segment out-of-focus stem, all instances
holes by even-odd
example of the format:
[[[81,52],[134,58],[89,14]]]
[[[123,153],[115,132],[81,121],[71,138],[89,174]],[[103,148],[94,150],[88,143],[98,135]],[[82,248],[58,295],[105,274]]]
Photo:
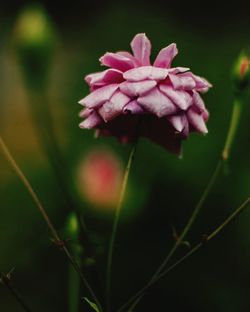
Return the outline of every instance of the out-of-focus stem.
[[[243,104],[242,101],[242,99],[238,96],[236,96],[234,102],[233,111],[231,119],[230,127],[228,132],[224,148],[222,153],[222,157],[223,161],[227,161],[230,155],[231,148],[234,140],[239,123],[241,113]]]
[[[124,175],[123,181],[119,198],[117,206],[115,213],[115,216],[112,230],[108,254],[107,268],[106,283],[107,281],[106,288],[107,312],[108,311],[110,310],[110,303],[111,281],[111,273],[113,256],[114,242],[115,244],[116,235],[120,217],[120,215],[126,191],[128,180],[129,175],[131,167],[135,154],[137,146],[137,140],[131,150],[129,157]]]
[[[25,302],[24,300],[14,287],[12,286],[10,278],[5,274],[1,272],[0,275],[0,280],[3,285],[9,290],[12,295],[16,300],[22,308],[23,310],[27,312],[31,312],[30,308],[28,306]]]
[[[79,223],[75,213],[71,213],[69,216],[67,221],[65,235],[69,235],[70,239],[71,239],[70,250],[76,262],[80,263],[80,268],[82,268],[81,264],[82,250],[82,249],[80,245],[80,236],[79,238],[80,230]],[[78,312],[79,310],[80,294],[80,277],[71,265],[69,265],[68,272],[68,311],[71,312]]]
[[[4,155],[14,171],[21,181],[29,193],[32,199],[42,216],[47,225],[50,230],[52,235],[55,242],[64,252],[75,270],[79,275],[84,285],[89,292],[99,308],[101,312],[102,310],[101,306],[94,292],[83,274],[79,265],[72,256],[67,247],[65,243],[59,236],[57,232],[48,215],[31,185],[19,167],[8,149],[1,136],[0,137],[0,147]]]
[[[29,90],[29,100],[30,108],[37,132],[37,136],[40,142],[40,144],[46,153],[55,175],[58,185],[61,190],[61,194],[64,199],[66,205],[69,210],[73,210],[77,214],[80,224],[85,235],[87,231],[86,226],[83,219],[80,215],[67,184],[68,170],[62,157],[56,136],[51,113],[49,105],[49,97],[46,88],[37,88],[39,89]]]
[[[64,200],[66,207],[69,211],[74,211],[77,217],[81,232],[81,243],[84,243],[86,248],[92,248],[88,230],[82,213],[77,206],[70,191],[67,181],[69,174],[67,166],[66,166],[58,145],[55,132],[54,125],[49,105],[49,97],[47,93],[47,89],[43,87],[35,89],[29,89],[30,103],[30,108],[37,131],[37,136],[40,142],[40,144],[46,153],[55,175],[57,183],[61,192],[60,193]]]

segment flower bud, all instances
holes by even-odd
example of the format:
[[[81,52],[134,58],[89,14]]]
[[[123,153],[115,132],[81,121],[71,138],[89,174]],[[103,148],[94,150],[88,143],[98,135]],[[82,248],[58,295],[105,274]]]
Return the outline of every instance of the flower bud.
[[[233,68],[233,79],[234,87],[236,92],[241,92],[248,88],[250,81],[250,51],[243,51],[239,56]]]
[[[70,213],[67,220],[65,232],[70,238],[70,239],[74,241],[78,241],[78,236],[80,231],[79,224],[77,217],[75,213]]]
[[[25,8],[20,14],[14,27],[13,43],[16,51],[17,57],[19,62],[25,79],[29,87],[42,87],[46,82],[55,46],[56,36],[51,22],[44,9],[39,5],[34,5]]]

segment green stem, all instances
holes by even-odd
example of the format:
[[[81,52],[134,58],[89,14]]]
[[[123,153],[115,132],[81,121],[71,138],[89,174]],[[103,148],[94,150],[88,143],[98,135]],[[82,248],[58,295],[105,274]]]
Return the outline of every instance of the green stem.
[[[68,289],[69,303],[69,307],[68,311],[71,312],[78,312],[79,310],[80,287],[80,280],[79,276],[72,266],[69,266],[69,273],[68,271],[69,276]],[[78,245],[72,247],[72,251],[71,251],[74,256],[74,259],[79,263],[81,263],[81,253]],[[79,240],[78,243],[79,245]]]
[[[118,312],[122,311],[126,306],[132,303],[128,311],[129,312],[138,304],[140,296],[154,284],[164,277],[167,274],[188,258],[197,251],[208,242],[215,238],[221,231],[231,223],[249,206],[250,202],[250,198],[248,198],[245,202],[238,207],[228,218],[211,233],[207,236],[206,235],[206,239],[199,243],[195,246],[188,252],[182,257],[165,270],[160,273],[153,283],[147,285],[142,289],[135,295],[124,305],[118,310]],[[134,303],[132,301],[136,300]]]
[[[150,281],[151,283],[154,281],[170,260],[184,239],[191,228],[197,217],[203,205],[213,186],[217,178],[220,171],[222,165],[222,161],[220,160],[217,165],[205,189],[192,214],[185,227],[178,238],[177,238],[176,242],[162,263],[156,271]]]
[[[195,208],[192,214],[185,227],[178,238],[177,239],[174,245],[171,249],[170,251],[157,269],[153,275],[144,287],[140,290],[137,293],[133,298],[136,298],[136,302],[135,302],[137,305],[144,295],[144,291],[142,291],[149,288],[157,279],[159,275],[164,268],[169,262],[177,250],[191,228],[197,217],[203,205],[213,186],[218,176],[222,166],[222,160],[219,160],[219,161],[212,175]],[[122,306],[122,309],[126,307],[130,303],[132,298]]]
[[[242,101],[241,97],[238,95],[237,97],[236,95],[234,102],[233,111],[231,119],[230,127],[228,133],[225,144],[222,154],[222,158],[224,161],[228,160],[233,142],[235,137],[236,133],[238,127],[243,104]]]
[[[192,214],[185,227],[176,241],[174,245],[163,261],[157,269],[151,278],[143,288],[136,293],[138,294],[132,297],[136,297],[135,305],[133,307],[141,300],[144,294],[142,289],[146,289],[152,285],[158,277],[164,268],[169,262],[172,258],[178,248],[183,241],[190,230],[198,215],[213,186],[214,185],[219,174],[221,170],[223,163],[228,159],[231,149],[232,144],[234,140],[237,128],[239,123],[242,105],[241,99],[239,96],[235,98],[233,108],[231,120],[230,124],[226,138],[224,147],[221,156],[212,175],[195,208]],[[125,307],[129,304],[127,302],[121,307]],[[140,294],[138,299],[139,292]],[[131,302],[131,300],[128,301]]]
[[[205,244],[215,238],[221,231],[235,220],[249,205],[250,203],[250,198],[249,198],[244,202],[227,218],[223,221],[223,223],[219,225],[216,229],[207,236],[206,239],[199,243],[194,247],[185,255],[179,260],[172,265],[167,269],[161,273],[162,274],[158,277],[157,281],[162,278],[169,272],[175,268],[175,267],[181,263],[199,249]]]
[[[16,300],[22,308],[23,310],[27,312],[31,312],[31,310],[30,309],[21,296],[11,284],[10,278],[8,276],[1,272],[0,275],[0,280],[5,287],[9,290],[12,295]]]
[[[71,255],[63,240],[59,236],[47,213],[36,194],[31,185],[19,167],[9,151],[1,136],[0,137],[0,147],[2,150],[4,155],[14,171],[21,181],[29,193],[32,199],[42,216],[47,225],[51,232],[53,238],[57,244],[62,249],[75,270],[79,275],[83,283],[88,290],[92,297],[95,301],[101,311],[102,311],[101,306],[94,292],[86,279],[83,274],[78,264]]]
[[[39,140],[41,145],[45,152],[48,158],[53,170],[58,184],[61,190],[61,193],[64,198],[65,204],[67,205],[67,209],[73,210],[76,214],[82,231],[88,242],[89,240],[86,225],[76,206],[68,187],[67,182],[68,171],[58,145],[57,141],[51,113],[49,105],[49,98],[46,89],[40,89],[30,90],[29,94],[30,98],[30,108],[32,115],[37,131],[37,136]]]
[[[106,289],[107,311],[111,310],[110,309],[110,303],[111,283],[111,273],[113,257],[114,243],[115,243],[116,235],[120,217],[120,215],[123,203],[126,190],[128,181],[128,179],[131,167],[135,154],[137,146],[137,140],[131,150],[126,168],[124,176],[120,194],[116,210],[111,236],[108,253],[107,270],[106,276],[107,280]]]

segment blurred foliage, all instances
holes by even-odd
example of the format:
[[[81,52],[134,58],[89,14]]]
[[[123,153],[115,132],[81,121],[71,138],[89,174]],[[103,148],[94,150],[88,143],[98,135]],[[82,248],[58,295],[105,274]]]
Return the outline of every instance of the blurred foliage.
[[[89,91],[82,78],[88,73],[100,70],[98,59],[105,51],[128,50],[130,40],[138,32],[145,32],[152,41],[154,57],[159,49],[172,42],[177,42],[179,53],[174,64],[191,68],[193,72],[205,77],[214,85],[213,89],[204,97],[211,116],[208,124],[209,133],[205,138],[194,134],[184,145],[184,157],[180,160],[145,139],[140,140],[129,183],[128,197],[124,209],[124,216],[119,230],[114,259],[114,274],[113,305],[117,306],[122,303],[147,280],[173,243],[171,225],[179,232],[185,223],[206,184],[221,152],[229,123],[232,109],[233,92],[230,78],[231,68],[239,52],[249,44],[250,22],[246,2],[240,1],[220,7],[216,1],[210,1],[202,8],[200,3],[157,1],[150,3],[130,1],[96,1],[55,4],[48,0],[42,2],[55,26],[59,40],[55,48],[47,90],[54,125],[61,152],[65,159],[68,175],[67,183],[72,190],[75,200],[81,208],[96,248],[96,265],[86,272],[100,295],[103,291],[105,252],[111,227],[111,213],[98,213],[79,192],[77,177],[79,165],[90,151],[104,147],[112,152],[125,165],[130,149],[109,138],[94,139],[92,131],[83,131],[78,128],[80,107],[76,102]],[[34,311],[67,311],[67,263],[63,256],[49,240],[49,233],[24,188],[10,169],[4,158],[0,155],[0,270],[7,272],[14,267],[13,282]],[[152,289],[138,307],[138,311],[155,311],[155,302],[160,310],[210,311],[245,312],[250,310],[249,298],[250,262],[249,234],[250,212],[248,211],[219,238],[190,259]],[[28,104],[29,92],[17,65],[12,39],[14,26],[25,1],[0,3],[0,130],[14,156],[36,190],[59,231],[63,233],[68,214],[63,197],[47,158],[37,139]],[[245,105],[239,129],[229,162],[229,173],[219,178],[188,238],[192,245],[216,225],[249,195],[250,171],[249,121],[250,105]],[[4,287],[0,287],[0,311],[17,312],[21,310]],[[87,311],[89,305],[83,300],[81,304],[82,311]],[[37,73],[46,67],[32,73],[35,82]]]

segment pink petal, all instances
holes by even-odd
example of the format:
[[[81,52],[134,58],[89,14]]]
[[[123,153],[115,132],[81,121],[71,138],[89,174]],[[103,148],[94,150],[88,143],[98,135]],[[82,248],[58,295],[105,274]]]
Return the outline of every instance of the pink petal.
[[[136,114],[141,114],[145,113],[145,109],[144,111],[143,108],[138,104],[136,100],[130,102],[123,108],[123,112],[125,113]]]
[[[168,75],[168,70],[163,68],[156,67],[150,66],[144,66],[136,68],[135,68],[128,71],[123,74],[124,79],[128,80],[129,81],[140,81],[148,79],[151,80],[165,80]]]
[[[194,89],[196,85],[195,81],[191,77],[181,76],[183,74],[175,75],[169,74],[169,77],[172,84],[175,89],[181,89],[190,90]]]
[[[105,86],[94,91],[88,95],[80,101],[79,102],[80,104],[85,106],[89,108],[93,108],[102,104],[110,99],[110,98],[113,94],[118,88],[119,85],[117,84],[111,84],[106,86]]]
[[[90,116],[93,111],[93,109],[85,108],[84,109],[80,111],[79,116],[79,117],[84,118],[86,118]]]
[[[196,107],[197,107],[200,112],[203,112],[205,108],[205,105],[203,100],[199,94],[198,92],[194,91],[193,92],[193,102]]]
[[[196,130],[201,133],[206,134],[208,131],[204,120],[201,114],[197,113],[196,111],[191,108],[192,109],[189,109],[187,113],[187,117],[190,123],[193,127]]]
[[[100,116],[94,111],[91,115],[82,122],[80,123],[79,127],[83,129],[88,129],[95,128],[95,127],[103,122]]]
[[[194,75],[193,76],[193,77],[196,83],[196,88],[199,89],[205,89],[207,90],[213,86],[204,78]]]
[[[154,88],[157,85],[156,81],[150,80],[146,80],[144,81],[134,82],[130,82],[126,81],[120,84],[119,87],[122,92],[131,97],[134,97],[142,95]]]
[[[202,98],[201,97],[198,92],[194,91],[193,94],[193,104],[196,109],[201,113],[204,120],[207,121],[209,117],[209,113],[206,108]]]
[[[207,90],[213,86],[206,80],[206,79],[193,74],[192,72],[186,72],[188,73],[184,73],[183,76],[190,77],[194,80],[196,85],[195,88],[198,91],[203,93],[209,91]]]
[[[133,61],[129,58],[123,55],[116,53],[109,53],[109,52],[100,58],[100,60],[101,64],[106,66],[114,68],[122,71],[123,72],[128,70],[134,67],[134,65]]]
[[[182,132],[183,128],[184,130],[185,124],[183,120],[183,116],[181,115],[171,115],[173,116],[169,116],[168,119],[173,126],[178,132]]]
[[[205,108],[203,112],[202,111],[202,116],[205,122],[209,119],[209,113],[207,109]]]
[[[88,84],[90,86],[101,84],[119,83],[119,82],[123,81],[123,76],[122,72],[116,69],[108,69],[106,70],[101,72],[90,74],[85,77],[85,80]]]
[[[159,87],[159,89],[171,99],[179,108],[183,110],[187,110],[187,108],[191,106],[192,102],[192,98],[187,92],[180,90],[174,90],[172,86],[161,84]]]
[[[130,97],[127,96],[121,92],[117,91],[111,98],[110,100],[103,104],[103,106],[99,109],[99,113],[106,122],[116,117],[123,112],[123,109],[125,105],[131,101]]]
[[[170,99],[161,92],[160,92],[158,88],[155,88],[149,92],[145,95],[138,98],[137,100],[140,105],[145,109],[150,112],[155,114],[159,117],[160,117],[172,114],[176,112],[177,110],[176,106],[173,103]]]
[[[127,58],[131,60],[131,61],[134,65],[134,67],[136,67],[140,65],[140,64],[136,58],[130,53],[126,51],[119,51],[116,53]]]
[[[175,43],[173,43],[168,46],[162,49],[157,56],[153,66],[165,68],[169,68],[171,65],[172,61],[177,54],[178,54],[178,50]]]
[[[134,38],[131,43],[131,47],[134,55],[137,60],[139,61],[141,65],[150,65],[150,58],[151,48],[151,44],[149,40],[146,36],[145,34],[141,33],[142,34],[137,34]]]
[[[173,68],[169,68],[169,73],[172,74],[184,73],[190,70],[190,68],[184,67],[175,67]]]

